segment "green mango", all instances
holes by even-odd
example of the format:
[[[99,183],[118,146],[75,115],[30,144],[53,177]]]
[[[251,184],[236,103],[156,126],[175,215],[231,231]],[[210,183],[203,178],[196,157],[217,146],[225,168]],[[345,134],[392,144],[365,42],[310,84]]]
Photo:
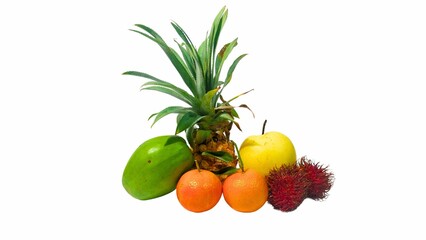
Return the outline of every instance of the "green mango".
[[[126,191],[136,199],[145,200],[156,198],[167,194],[175,190],[178,181],[181,175],[192,168],[194,162],[192,152],[182,137],[175,135],[167,135],[152,138],[141,144],[135,151],[130,158],[124,170],[122,177],[122,184]]]

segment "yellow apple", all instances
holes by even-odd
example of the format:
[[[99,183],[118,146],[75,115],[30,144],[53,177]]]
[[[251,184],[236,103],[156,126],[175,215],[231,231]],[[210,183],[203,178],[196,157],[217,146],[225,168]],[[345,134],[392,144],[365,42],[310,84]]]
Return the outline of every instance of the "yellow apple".
[[[285,135],[279,132],[272,131],[263,134],[250,136],[244,140],[240,147],[240,155],[245,169],[253,168],[266,176],[272,168],[279,167],[284,164],[291,165],[296,163],[296,152],[292,141]]]

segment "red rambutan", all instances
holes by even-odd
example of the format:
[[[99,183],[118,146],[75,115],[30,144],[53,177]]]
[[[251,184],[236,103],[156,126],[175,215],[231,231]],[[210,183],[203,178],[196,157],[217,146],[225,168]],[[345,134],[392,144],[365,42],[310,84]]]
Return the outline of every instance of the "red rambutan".
[[[269,190],[269,194],[268,201],[274,208],[285,212],[293,211],[303,202],[307,195],[307,191],[306,191],[310,184],[306,177],[306,172],[301,170],[297,165],[292,166],[282,165],[271,170],[267,176],[267,182]]]
[[[328,195],[328,193],[332,186],[334,182],[334,175],[330,170],[329,172],[328,166],[324,166],[319,164],[320,163],[315,163],[308,159],[305,156],[300,159],[299,163],[299,167],[302,171],[306,173],[305,176],[310,184],[307,189],[307,197],[316,200],[321,200],[325,199]]]

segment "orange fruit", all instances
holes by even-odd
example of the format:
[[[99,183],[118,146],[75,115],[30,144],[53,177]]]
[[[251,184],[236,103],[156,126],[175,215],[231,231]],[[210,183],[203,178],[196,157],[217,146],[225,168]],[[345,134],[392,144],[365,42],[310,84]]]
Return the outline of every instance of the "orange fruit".
[[[268,188],[265,176],[256,170],[252,169],[249,169],[245,171],[240,171],[233,174],[226,178],[223,184],[223,195],[225,200],[231,208],[237,211],[242,212],[252,212],[256,211],[262,207],[266,202],[268,198]]]
[[[198,169],[194,169],[188,171],[181,176],[177,184],[176,188],[176,192],[178,200],[183,207],[188,210],[194,212],[203,212],[212,209],[219,201],[222,195],[222,183],[219,178],[213,173],[207,170]]]

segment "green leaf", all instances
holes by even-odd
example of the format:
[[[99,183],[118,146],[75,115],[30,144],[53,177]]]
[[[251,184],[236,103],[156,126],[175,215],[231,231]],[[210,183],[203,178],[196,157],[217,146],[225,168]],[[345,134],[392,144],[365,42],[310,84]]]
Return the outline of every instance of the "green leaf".
[[[219,79],[222,68],[224,63],[229,55],[232,51],[235,46],[237,46],[237,39],[235,39],[235,40],[223,46],[220,52],[217,54],[215,68],[215,81],[216,85],[219,85]]]
[[[148,33],[149,33],[149,35],[145,33],[140,32],[136,30],[131,30],[142,34],[147,37],[151,39],[151,40],[156,39],[156,40],[153,40],[157,42],[157,40],[160,42],[165,43],[161,36],[152,29],[144,25],[140,24],[136,24],[134,25],[142,29]]]
[[[188,48],[188,50],[191,54],[191,55],[195,56],[197,55],[197,51],[194,45],[187,34],[186,33],[176,22],[173,22],[171,23],[173,27],[176,31],[180,37],[185,43]],[[198,58],[197,56],[197,60],[199,60]]]
[[[233,116],[226,112],[222,112],[215,118],[214,122],[218,122],[226,120],[230,121],[241,131],[242,131],[240,126],[238,122],[236,122]]]
[[[186,103],[191,106],[197,106],[198,104],[198,100],[193,97],[183,90],[169,83],[163,82],[156,82],[150,81],[142,85],[141,90],[153,90],[161,92],[172,96]]]
[[[148,82],[142,85],[142,86],[141,90],[146,89],[147,89],[146,86],[160,86],[168,88],[176,92],[177,93],[171,96],[173,96],[187,103],[192,106],[194,106],[198,105],[198,100],[189,94],[184,90],[166,81],[162,80],[161,80],[146,73],[135,71],[129,71],[122,74],[125,75],[130,75],[142,77],[154,80],[156,82]],[[159,92],[163,92],[165,91],[161,91]]]
[[[176,118],[176,124],[179,123],[179,122],[185,114],[186,113],[179,113]]]
[[[213,173],[220,175],[230,175],[238,171],[238,168],[230,166],[231,167],[226,167],[217,171],[213,171]]]
[[[159,120],[164,117],[170,114],[179,113],[184,113],[190,111],[190,109],[189,108],[185,108],[180,106],[171,106],[164,109],[157,113],[151,115],[148,119],[149,120],[153,117],[155,116],[154,122],[152,123],[151,127]]]
[[[186,113],[178,120],[176,131],[175,133],[177,134],[193,126],[200,120],[205,117],[199,115],[194,112],[191,111]]]
[[[200,61],[203,68],[204,78],[206,82],[206,92],[216,88],[214,77],[214,66],[215,62],[214,61],[216,49],[221,31],[226,21],[227,17],[227,11],[226,7],[223,7],[216,16],[214,20],[210,31],[206,38],[202,43],[198,51],[201,61]]]
[[[227,120],[233,122],[234,122],[234,119],[229,113],[225,112],[221,112],[215,119],[215,121],[220,121]]]
[[[236,67],[242,58],[246,56],[248,54],[242,54],[236,59],[234,61],[228,70],[227,76],[224,82],[224,84],[222,88],[220,90],[218,94],[214,100],[216,103],[218,99],[218,98],[222,93],[222,92],[227,85],[228,85],[232,78],[233,73]]]
[[[208,39],[206,35],[206,38],[201,44],[198,49],[198,55],[200,58],[201,63],[205,79],[208,79],[207,73],[209,72],[210,58],[209,60],[208,48],[207,43],[208,45]],[[207,89],[211,89],[210,86],[207,86]]]
[[[237,59],[236,58],[230,67],[228,71],[226,79],[224,85],[225,86],[231,81],[233,73],[236,67],[242,58],[246,56],[248,54],[244,54],[240,55]]]
[[[253,117],[255,117],[254,113],[246,104],[242,104],[238,106],[223,105],[216,108],[214,109],[217,110],[231,110],[231,111],[236,108],[238,107],[242,108],[246,108],[247,109],[252,113]]]
[[[203,70],[200,64],[199,65],[197,61],[196,64],[195,68],[196,76],[196,87],[197,91],[199,94],[199,96],[203,96],[206,92],[206,81],[203,74]]]
[[[135,71],[126,71],[128,72],[124,72],[123,75],[131,75],[135,76],[142,77],[157,81],[164,81],[162,80],[161,80],[146,73]]]
[[[194,64],[195,64],[195,82],[197,94],[196,96],[197,96],[201,97],[205,92],[205,81],[203,73],[202,64],[196,48],[186,33],[176,22],[172,22],[172,25],[178,34],[184,42],[186,47],[187,47],[186,51],[192,59]]]
[[[229,103],[234,100],[241,96],[246,94],[254,90],[255,89],[251,89],[251,90],[245,92],[238,95],[227,101],[227,103]]]
[[[211,133],[213,133],[209,130],[198,130],[195,137],[195,143],[201,143],[205,141],[207,139],[211,137]]]
[[[232,156],[232,155],[227,152],[223,151],[206,151],[201,153],[202,156],[207,156],[214,157],[221,160],[225,162],[230,162],[234,160]]]
[[[191,127],[186,130],[186,138],[191,148],[194,148],[194,135],[193,137],[194,129],[195,129],[194,126]]]
[[[239,118],[238,112],[234,109],[236,108],[232,109],[231,110],[231,115],[235,118]]]
[[[196,74],[195,67],[196,69],[195,64],[192,55],[188,52],[187,48],[186,48],[184,43],[180,44],[175,40],[175,41],[178,45],[179,49],[180,49],[185,62],[188,68],[191,72],[191,74],[195,79]]]
[[[213,101],[218,90],[219,89],[213,89],[208,92],[203,96],[201,101],[201,105],[206,114],[213,112],[214,108],[216,103],[214,102]]]
[[[214,55],[215,54],[220,34],[223,27],[226,22],[228,14],[228,10],[224,6],[219,12],[216,17],[213,23],[210,33],[209,38],[211,59]],[[213,68],[212,71],[210,72],[213,72]]]
[[[231,141],[233,144],[236,151],[239,163],[239,167],[241,168],[244,173],[245,169],[244,171],[244,165],[239,151],[238,146],[232,139]]]
[[[135,30],[131,30],[144,36],[157,43],[162,49],[174,66],[178,72],[185,83],[195,96],[197,96],[197,92],[195,90],[195,79],[191,74],[191,70],[186,66],[184,61],[174,49],[168,46],[164,40],[155,31],[148,27],[144,25],[140,24],[136,24],[136,26],[144,30],[151,35]]]

